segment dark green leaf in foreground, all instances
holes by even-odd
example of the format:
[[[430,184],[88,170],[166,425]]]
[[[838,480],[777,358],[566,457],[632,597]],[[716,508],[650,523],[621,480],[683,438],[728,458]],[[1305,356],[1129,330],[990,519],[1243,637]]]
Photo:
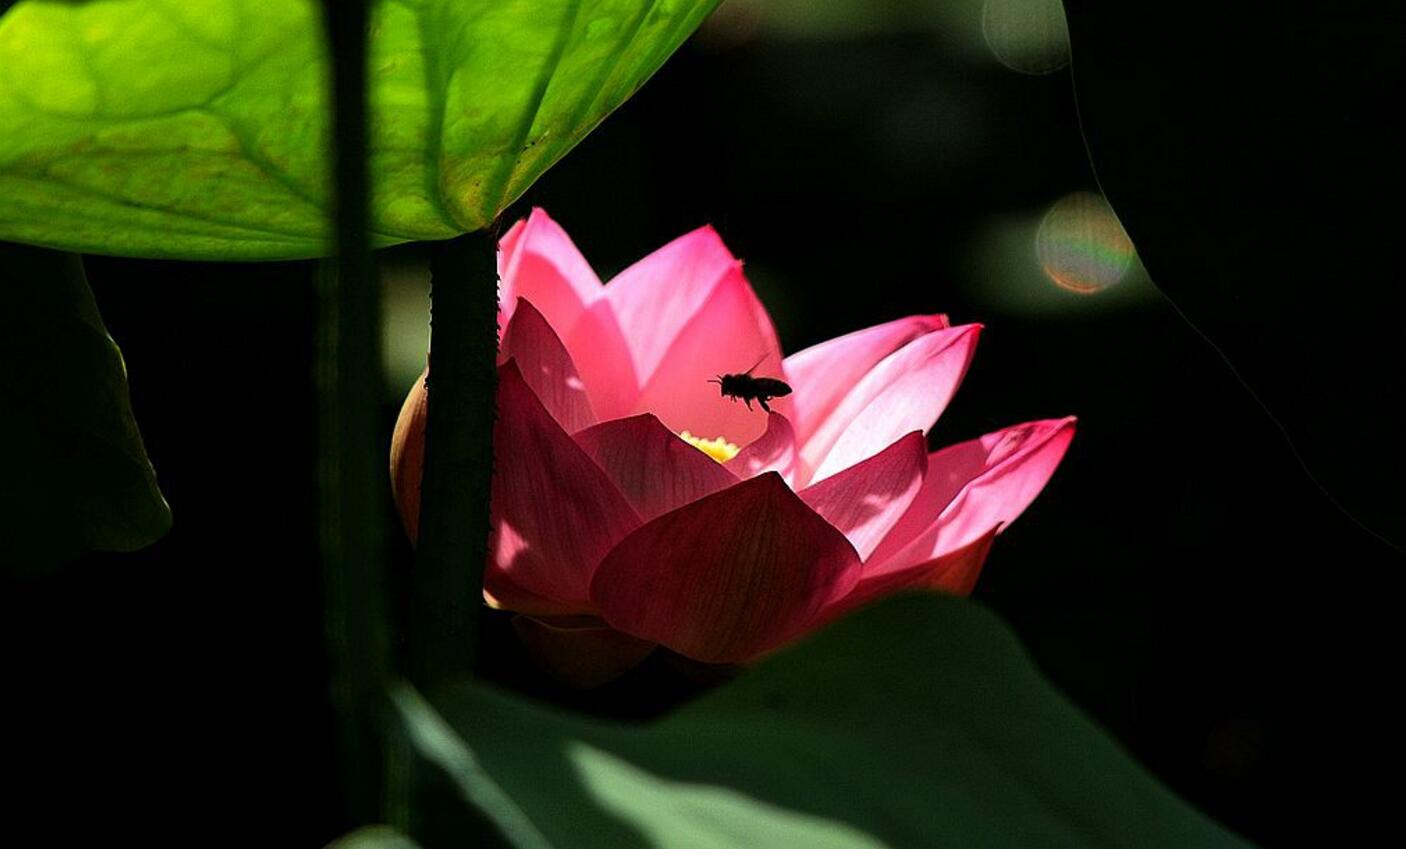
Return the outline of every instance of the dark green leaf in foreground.
[[[1406,441],[1400,438],[1406,379],[1400,327],[1403,312],[1401,199],[1406,190],[1398,104],[1406,70],[1401,7],[1355,0],[1329,4],[1216,4],[1071,0],[1067,3],[1074,78],[1082,126],[1100,183],[1154,281],[1222,352],[1285,430],[1309,471],[1349,514],[1399,547],[1406,546]],[[1191,470],[1193,486],[1231,480],[1253,498],[1255,483],[1226,468]],[[1169,398],[1169,412],[1194,416],[1214,415],[1196,398]],[[1262,437],[1276,437],[1268,420]]]
[[[843,621],[808,643],[759,665],[741,678],[650,726],[624,726],[564,716],[470,684],[447,691],[432,708],[409,690],[398,696],[415,744],[521,849],[723,849],[729,847],[868,849],[929,846],[976,847],[1243,847],[1247,844],[1218,827],[1156,782],[1037,673],[1013,636],[996,618],[973,604],[942,596],[896,598]]]
[[[0,238],[87,252],[166,257],[264,259],[325,255],[329,204],[327,59],[312,0],[129,0],[72,4],[29,1],[13,6],[0,24]],[[374,240],[379,244],[445,238],[484,226],[652,74],[719,0],[382,0],[373,4],[369,67]]]
[[[91,550],[131,550],[148,544],[166,533],[172,519],[145,453],[129,401],[125,367],[119,350],[105,329],[76,255],[0,243],[0,444],[6,456],[0,478],[0,567],[12,574],[64,561]]]

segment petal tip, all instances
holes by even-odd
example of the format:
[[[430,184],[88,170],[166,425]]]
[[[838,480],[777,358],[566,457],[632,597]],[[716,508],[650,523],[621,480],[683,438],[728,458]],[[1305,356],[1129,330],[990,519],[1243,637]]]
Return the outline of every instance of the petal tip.
[[[947,314],[938,312],[939,313],[918,313],[899,320],[904,321],[915,322],[926,327],[929,332],[951,328],[951,323]]]
[[[761,481],[772,487],[778,487],[789,492],[790,488],[786,483],[784,477],[776,470],[770,469],[764,471],[750,479],[752,481]]]
[[[700,241],[709,242],[721,249],[725,255],[732,258],[734,263],[740,264],[716,228],[710,223],[704,223],[680,237],[680,241]]]
[[[1044,429],[1049,436],[1053,436],[1063,431],[1076,431],[1078,423],[1078,417],[1074,415],[1068,415],[1061,417],[1056,417],[1030,422],[1033,426]]]

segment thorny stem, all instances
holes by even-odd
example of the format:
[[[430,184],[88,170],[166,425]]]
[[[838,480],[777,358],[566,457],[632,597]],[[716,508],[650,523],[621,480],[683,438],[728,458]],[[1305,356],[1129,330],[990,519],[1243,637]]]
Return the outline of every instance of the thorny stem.
[[[437,244],[431,264],[432,339],[428,385],[428,406],[417,555],[412,588],[411,678],[422,690],[473,669],[484,566],[488,550],[490,492],[494,461],[492,438],[495,414],[497,335],[496,244],[489,230]]]

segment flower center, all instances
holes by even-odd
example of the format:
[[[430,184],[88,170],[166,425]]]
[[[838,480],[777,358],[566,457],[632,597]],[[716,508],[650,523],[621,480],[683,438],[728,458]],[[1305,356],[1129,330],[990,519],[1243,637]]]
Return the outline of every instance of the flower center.
[[[685,430],[678,435],[685,441],[706,454],[719,463],[724,463],[734,458],[739,452],[739,446],[726,440],[720,436],[711,440],[692,435],[689,431]]]

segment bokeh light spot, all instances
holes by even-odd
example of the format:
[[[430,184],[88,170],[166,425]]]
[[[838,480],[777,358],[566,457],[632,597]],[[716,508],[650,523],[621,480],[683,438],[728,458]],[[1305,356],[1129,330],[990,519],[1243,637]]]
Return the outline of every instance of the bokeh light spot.
[[[1054,204],[1044,216],[1035,238],[1036,254],[1044,274],[1058,286],[1072,292],[1088,295],[1099,293],[1119,282],[1128,270],[1134,255],[1134,246],[1103,196],[1082,190],[1066,196]]]
[[[1035,75],[1052,73],[1067,65],[1069,58],[1068,33],[1062,0],[984,0],[982,11],[982,30],[988,47],[1000,63],[1013,71]]]
[[[385,389],[391,397],[402,397],[426,367],[429,338],[429,275],[427,263],[423,259],[404,256],[388,257],[383,254],[380,258],[380,279],[382,290],[382,365]]]

